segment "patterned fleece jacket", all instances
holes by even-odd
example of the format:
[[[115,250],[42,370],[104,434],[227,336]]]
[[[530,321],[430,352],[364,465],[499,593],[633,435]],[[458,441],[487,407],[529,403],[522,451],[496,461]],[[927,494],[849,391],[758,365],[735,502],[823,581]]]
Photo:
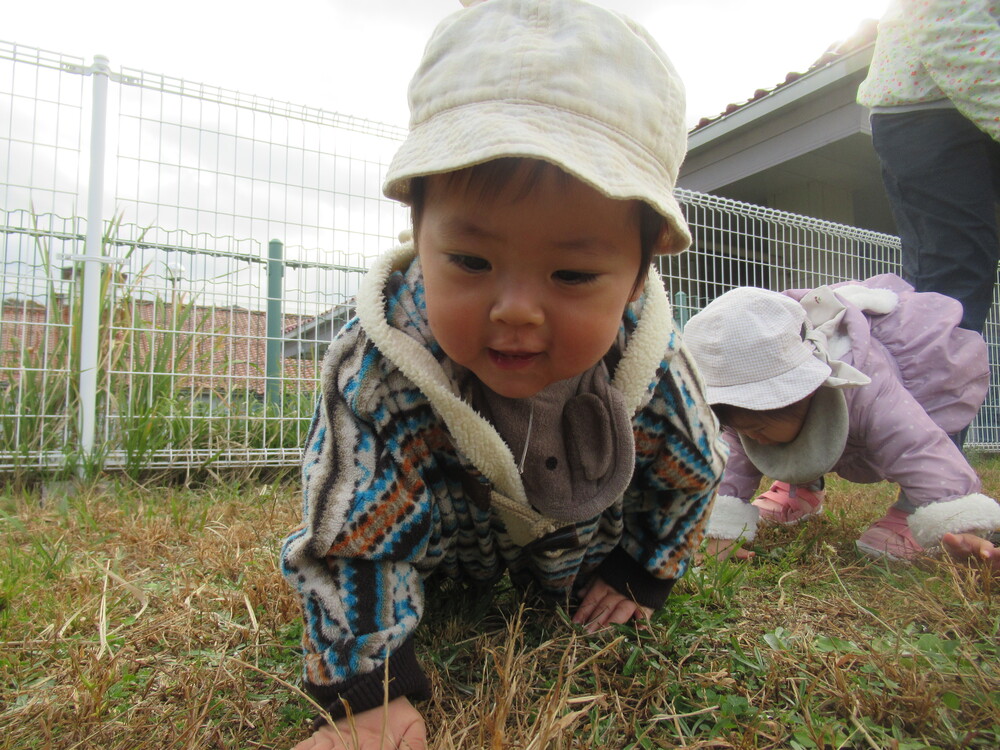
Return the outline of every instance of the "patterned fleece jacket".
[[[538,514],[527,499],[513,455],[496,430],[468,404],[469,374],[446,357],[428,330],[419,264],[409,243],[382,257],[366,276],[358,296],[357,315],[332,342],[322,368],[322,393],[303,453],[304,521],[284,544],[281,561],[284,576],[300,595],[304,612],[305,688],[336,717],[344,715],[344,702],[356,713],[382,704],[385,675],[390,696],[428,697],[428,681],[414,657],[413,635],[424,610],[424,579],[433,571],[464,581],[492,584],[507,570],[515,582],[533,581],[542,591],[564,599],[595,575],[642,604],[659,608],[703,537],[703,525],[725,462],[725,448],[685,349],[681,348],[660,278],[651,270],[643,297],[627,309],[617,341],[605,359],[613,385],[625,395],[635,434],[635,471],[627,493],[596,517],[569,526]]]

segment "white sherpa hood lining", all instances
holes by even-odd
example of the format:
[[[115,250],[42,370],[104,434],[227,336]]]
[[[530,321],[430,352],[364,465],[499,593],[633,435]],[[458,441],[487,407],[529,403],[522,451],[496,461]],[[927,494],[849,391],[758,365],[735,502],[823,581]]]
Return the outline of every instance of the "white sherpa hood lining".
[[[513,455],[496,430],[467,403],[456,395],[453,384],[432,354],[417,341],[389,324],[385,316],[385,286],[392,272],[405,270],[415,257],[414,245],[410,241],[381,256],[363,279],[357,298],[357,312],[361,325],[376,347],[400,369],[425,395],[446,424],[459,449],[502,494],[527,506],[528,502]],[[656,269],[651,266],[646,280],[643,313],[612,378],[612,385],[623,393],[629,413],[634,415],[649,399],[648,387],[668,351],[672,325],[670,304]]]

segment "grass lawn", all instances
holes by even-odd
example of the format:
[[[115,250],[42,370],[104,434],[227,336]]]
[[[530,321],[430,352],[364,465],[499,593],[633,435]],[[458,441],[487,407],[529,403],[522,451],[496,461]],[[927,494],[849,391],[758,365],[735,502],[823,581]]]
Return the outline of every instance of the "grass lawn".
[[[621,626],[588,638],[559,611],[533,608],[503,585],[489,598],[448,587],[435,597],[420,634],[418,650],[435,686],[435,699],[419,706],[428,719],[430,748],[900,748],[1000,748],[1000,581],[985,580],[975,570],[930,557],[912,566],[870,562],[854,551],[854,538],[894,500],[888,484],[863,487],[832,480],[824,513],[799,527],[762,529],[752,564],[708,562],[684,578],[648,632]],[[295,481],[221,480],[193,488],[160,483],[141,486],[113,479],[71,495],[6,487],[0,491],[0,748],[289,748],[306,736],[314,708],[298,690],[299,605],[276,569],[279,543],[298,520],[300,505]],[[987,494],[1000,494],[1000,459],[976,460]]]

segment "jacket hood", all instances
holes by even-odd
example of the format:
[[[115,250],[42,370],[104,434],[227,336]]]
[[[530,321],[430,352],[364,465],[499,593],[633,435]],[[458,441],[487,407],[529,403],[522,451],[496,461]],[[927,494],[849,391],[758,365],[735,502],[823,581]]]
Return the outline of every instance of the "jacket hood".
[[[364,278],[358,293],[356,309],[360,324],[379,351],[422,391],[448,428],[459,451],[479,469],[501,494],[527,507],[529,503],[512,453],[495,428],[459,395],[453,364],[445,357],[438,359],[433,350],[436,345],[426,327],[426,317],[420,309],[395,310],[387,317],[386,287],[393,272],[406,272],[416,257],[413,242],[408,242],[379,257]],[[632,305],[638,316],[638,326],[624,341],[621,357],[612,376],[611,385],[623,393],[628,413],[633,416],[649,401],[662,361],[671,359],[677,345],[670,304],[658,273],[651,265],[642,297]]]
[[[893,274],[882,274],[860,282],[848,281],[812,290],[790,290],[784,293],[800,302],[807,310],[814,326],[828,329],[830,356],[846,361],[866,372],[887,353],[892,363],[893,373],[939,427],[949,434],[959,431],[971,423],[986,395],[989,383],[989,367],[984,340],[978,333],[960,328],[962,304],[947,296],[929,292],[917,293],[910,284]]]

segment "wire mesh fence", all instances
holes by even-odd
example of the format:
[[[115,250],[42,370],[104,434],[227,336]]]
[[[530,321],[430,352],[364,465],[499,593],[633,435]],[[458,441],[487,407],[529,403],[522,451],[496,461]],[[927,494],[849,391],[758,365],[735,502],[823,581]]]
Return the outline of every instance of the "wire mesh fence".
[[[0,469],[70,470],[90,462],[112,468],[197,467],[209,464],[273,466],[296,464],[316,398],[320,360],[326,345],[351,314],[352,299],[364,270],[408,225],[408,212],[380,194],[387,163],[405,133],[399,128],[132,69],[86,64],[83,60],[0,41],[0,232],[4,269],[0,289]],[[777,289],[811,286],[898,269],[898,243],[893,237],[679,190],[695,239],[692,251],[660,262],[679,322],[731,286],[750,284]],[[995,426],[1000,388],[993,387],[969,442],[992,450],[1000,446]],[[106,75],[109,95],[96,108],[88,82]],[[95,385],[82,376],[87,345],[96,348]],[[94,169],[105,178],[96,218],[91,216]],[[83,413],[93,413],[94,448],[85,450]],[[107,148],[94,151],[96,121],[105,128]],[[104,240],[87,247],[87,230],[96,223]],[[88,295],[82,282],[87,273],[99,280]]]

